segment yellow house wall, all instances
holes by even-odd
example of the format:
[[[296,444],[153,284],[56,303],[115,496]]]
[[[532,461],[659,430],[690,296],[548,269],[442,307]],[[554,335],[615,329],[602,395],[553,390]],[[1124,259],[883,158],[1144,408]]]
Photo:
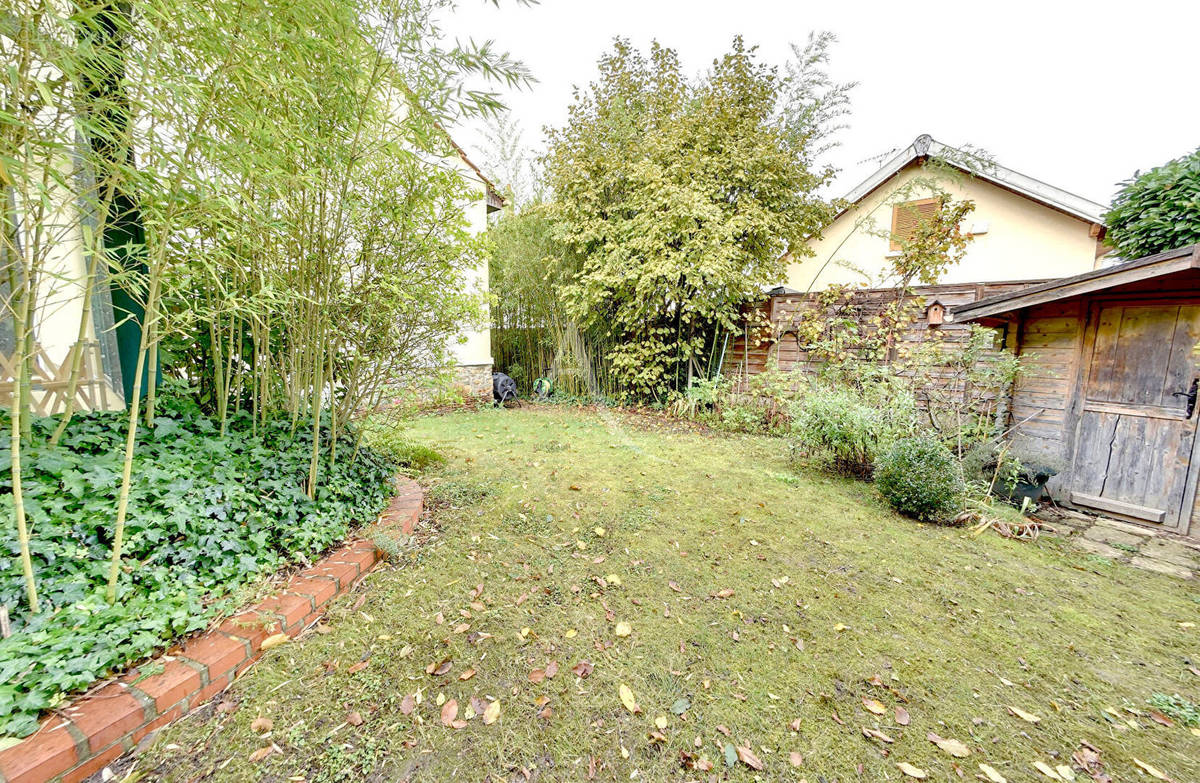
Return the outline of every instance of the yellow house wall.
[[[961,263],[948,270],[939,283],[981,282],[1066,277],[1095,269],[1096,240],[1089,235],[1090,224],[992,184],[963,174],[961,178],[940,174],[938,183],[956,198],[974,200],[976,208],[964,221],[964,229],[986,222],[988,231],[974,236]],[[808,243],[815,255],[788,266],[786,286],[805,292],[821,290],[833,284],[865,284],[876,288],[891,285],[887,275],[889,240],[885,233],[890,231],[893,203],[933,195],[920,181],[912,185],[912,191],[897,198],[896,193],[915,179],[928,179],[935,176],[916,164],[908,166],[838,218],[821,237]]]

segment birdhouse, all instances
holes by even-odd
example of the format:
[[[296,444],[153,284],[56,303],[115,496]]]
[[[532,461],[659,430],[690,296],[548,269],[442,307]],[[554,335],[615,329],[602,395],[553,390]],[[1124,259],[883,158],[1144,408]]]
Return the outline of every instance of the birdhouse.
[[[936,300],[927,306],[926,315],[927,324],[931,327],[943,325],[945,312],[945,306]]]

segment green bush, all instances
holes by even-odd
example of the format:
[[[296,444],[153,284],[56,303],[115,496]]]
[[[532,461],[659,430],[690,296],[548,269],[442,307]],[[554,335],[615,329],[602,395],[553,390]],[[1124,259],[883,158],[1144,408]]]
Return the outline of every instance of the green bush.
[[[947,523],[961,510],[964,493],[964,484],[960,467],[951,451],[939,441],[928,437],[918,436],[898,440],[881,457],[876,468],[876,484],[883,495],[894,508],[901,513],[923,521]]]
[[[910,394],[899,388],[890,388],[885,394],[879,384],[871,383],[862,387],[818,380],[809,388],[792,407],[792,451],[796,457],[805,459],[838,474],[864,478],[870,477],[878,454],[898,438],[909,433],[913,425],[915,405]]]
[[[400,468],[410,473],[418,473],[445,462],[445,457],[433,448],[407,439],[400,428],[386,422],[374,422],[365,426],[363,436],[365,444]]]
[[[234,416],[224,437],[215,422],[195,410],[168,406],[152,426],[139,432],[117,601],[111,605],[103,598],[122,466],[124,413],[76,414],[57,449],[43,445],[56,419],[34,420],[34,444],[22,452],[24,500],[31,527],[31,550],[42,610],[32,615],[26,607],[14,525],[0,525],[0,601],[13,612],[13,635],[0,641],[0,735],[24,736],[34,730],[39,713],[60,703],[65,696],[158,649],[177,636],[206,626],[213,616],[231,608],[238,588],[290,562],[311,560],[346,537],[353,526],[373,520],[389,497],[393,465],[368,447],[353,457],[353,432],[341,438],[336,464],[322,448],[318,490],[311,500],[304,493],[311,453],[311,424],[294,427],[286,418],[253,427],[247,415]],[[0,452],[0,516],[12,518],[10,452]]]
[[[1200,242],[1200,148],[1186,155],[1126,180],[1114,198],[1111,209],[1103,218],[1107,228],[1106,241],[1125,259],[1134,259]]]

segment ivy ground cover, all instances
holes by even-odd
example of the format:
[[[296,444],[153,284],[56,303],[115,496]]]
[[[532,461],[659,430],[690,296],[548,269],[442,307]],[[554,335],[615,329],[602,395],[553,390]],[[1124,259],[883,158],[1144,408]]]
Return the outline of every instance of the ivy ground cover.
[[[75,416],[58,447],[35,445],[23,450],[23,485],[41,611],[33,615],[26,607],[14,525],[0,527],[0,600],[12,613],[13,635],[0,641],[0,736],[21,737],[36,729],[38,714],[61,703],[69,694],[152,652],[177,636],[205,626],[218,612],[237,607],[241,589],[288,562],[310,559],[346,537],[352,526],[373,520],[389,495],[392,465],[367,448],[352,458],[354,443],[345,438],[335,464],[323,457],[318,490],[312,500],[304,492],[311,452],[311,425],[274,421],[253,429],[246,416],[236,416],[223,437],[214,422],[195,410],[173,410],[140,432],[117,601],[110,605],[104,595],[112,546],[111,535],[122,468],[124,413],[98,413]],[[12,520],[11,468],[7,449],[0,456],[0,513]],[[43,444],[57,421],[48,419],[36,423],[33,443]]]
[[[1200,779],[1200,739],[1187,724],[1200,697],[1198,592],[1188,583],[1106,562],[1045,537],[1032,544],[915,523],[891,513],[868,484],[790,472],[781,440],[707,435],[655,420],[549,406],[418,419],[406,436],[439,448],[448,462],[428,477],[430,512],[423,544],[372,573],[359,593],[339,600],[324,626],[272,651],[216,703],[166,731],[133,770],[148,779],[283,780],[805,780],[810,781],[1003,780],[1020,783],[1073,776],[1076,781],[1154,781],[1149,769],[1181,783]]]

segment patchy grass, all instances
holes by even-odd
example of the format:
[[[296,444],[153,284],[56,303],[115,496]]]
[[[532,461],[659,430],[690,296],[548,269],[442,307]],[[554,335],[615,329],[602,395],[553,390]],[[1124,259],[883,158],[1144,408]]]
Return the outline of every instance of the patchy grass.
[[[1200,780],[1200,739],[1179,723],[1169,728],[1150,717],[1152,694],[1176,694],[1185,704],[1200,700],[1200,629],[1200,603],[1194,585],[1085,556],[1046,538],[1030,544],[918,524],[890,513],[868,485],[788,471],[784,444],[769,438],[711,436],[616,413],[528,407],[419,419],[406,435],[446,454],[447,464],[431,477],[435,529],[420,549],[368,578],[361,607],[349,596],[331,610],[327,630],[271,651],[228,695],[225,710],[200,710],[166,732],[136,768],[155,779],[296,780],[584,780],[592,769],[603,780],[688,780],[725,773],[725,744],[747,747],[766,765],[762,773],[736,762],[728,779],[899,781],[901,760],[927,771],[931,780],[975,779],[982,761],[1013,782],[1045,780],[1031,764],[1066,765],[1083,740],[1095,746],[1114,781],[1151,780],[1135,768],[1135,757],[1182,782]],[[438,697],[457,700],[462,718],[472,698],[501,701],[500,719],[490,726],[474,716],[460,730],[441,725]],[[964,742],[971,755],[956,759],[926,739],[929,733]],[[529,673],[557,662],[557,675],[535,685]],[[643,712],[632,715],[618,696],[626,684]],[[686,768],[680,759],[713,763],[712,773]],[[584,659],[595,667],[583,680],[570,670]],[[863,726],[887,734],[895,744],[864,737]],[[274,722],[269,733],[251,730],[259,715]],[[453,663],[442,677],[425,673],[446,658]],[[281,750],[251,762],[252,753],[273,743]],[[1008,710],[1011,705],[1041,718],[1030,724]],[[406,698],[418,692],[423,701],[408,715]],[[906,727],[894,715],[899,705],[912,717]],[[617,636],[617,623],[629,623],[631,636]]]

